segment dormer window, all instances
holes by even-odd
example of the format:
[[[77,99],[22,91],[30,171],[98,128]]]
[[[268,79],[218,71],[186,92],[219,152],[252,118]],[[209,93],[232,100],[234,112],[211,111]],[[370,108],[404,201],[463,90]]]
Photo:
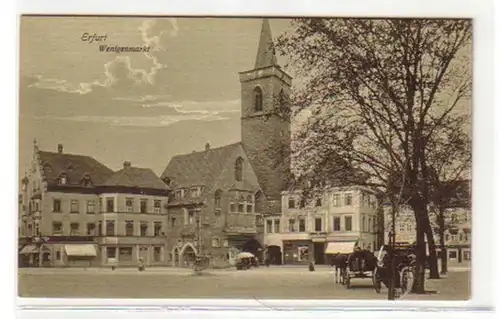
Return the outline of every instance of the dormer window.
[[[184,198],[184,189],[177,189],[175,192],[175,198],[178,199]]]
[[[68,184],[67,183],[67,175],[63,173],[63,175],[62,173],[59,179],[59,184],[64,185]]]
[[[263,93],[261,88],[256,86],[253,92],[254,94],[254,108],[255,112],[262,112],[263,110]]]
[[[235,177],[236,181],[242,181],[243,173],[243,159],[240,157],[236,160],[235,165]]]
[[[90,176],[87,174],[85,174],[82,179],[82,181],[81,181],[83,186],[86,187],[90,187],[92,184]]]

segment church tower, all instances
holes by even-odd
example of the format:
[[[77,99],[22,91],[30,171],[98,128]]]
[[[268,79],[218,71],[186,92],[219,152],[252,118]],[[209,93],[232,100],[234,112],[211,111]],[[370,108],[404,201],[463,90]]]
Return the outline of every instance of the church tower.
[[[281,190],[285,190],[289,179],[290,165],[289,155],[290,151],[290,121],[288,116],[284,116],[282,110],[289,96],[292,82],[292,78],[282,70],[278,64],[274,49],[273,41],[268,19],[263,19],[258,49],[254,69],[240,73],[241,93],[241,112],[242,144],[249,158],[250,163],[255,171],[264,194],[268,200],[281,200]]]

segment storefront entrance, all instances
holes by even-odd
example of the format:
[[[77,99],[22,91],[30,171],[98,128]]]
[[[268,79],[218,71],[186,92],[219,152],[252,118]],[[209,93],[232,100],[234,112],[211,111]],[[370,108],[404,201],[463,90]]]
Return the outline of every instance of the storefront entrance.
[[[317,243],[314,243],[314,258],[315,264],[321,265],[325,264],[325,243],[322,242],[320,243],[315,242]]]

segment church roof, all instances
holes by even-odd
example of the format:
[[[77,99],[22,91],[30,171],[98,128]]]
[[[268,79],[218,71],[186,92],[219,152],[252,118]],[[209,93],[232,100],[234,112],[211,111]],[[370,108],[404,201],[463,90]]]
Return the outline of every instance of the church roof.
[[[255,65],[255,69],[257,69],[272,66],[278,66],[277,58],[276,58],[273,40],[271,31],[268,19],[264,18],[262,22],[262,26],[257,54]]]
[[[238,148],[242,148],[241,143],[236,143],[217,148],[210,149],[199,152],[195,152],[188,154],[174,156],[170,161],[161,176],[163,180],[167,178],[171,179],[172,183],[176,187],[187,187],[205,185],[212,185],[215,180],[224,168],[225,162]]]
[[[66,185],[71,186],[81,185],[83,178],[88,175],[93,185],[98,185],[103,183],[107,178],[113,174],[113,171],[92,157],[81,155],[40,151],[38,153],[43,173],[46,180],[49,185],[57,185],[60,177],[64,174],[67,180]]]
[[[147,168],[141,168],[128,166],[116,172],[112,175],[104,182],[102,186],[130,187],[137,188],[153,189],[162,190],[168,190],[169,188],[151,169]]]

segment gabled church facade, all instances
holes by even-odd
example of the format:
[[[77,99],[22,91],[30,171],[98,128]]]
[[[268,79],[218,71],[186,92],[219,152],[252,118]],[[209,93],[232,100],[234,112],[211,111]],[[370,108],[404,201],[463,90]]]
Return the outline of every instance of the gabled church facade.
[[[292,78],[280,68],[277,62],[268,20],[264,18],[254,69],[239,73],[241,88],[241,142],[212,149],[208,143],[204,151],[175,156],[166,167],[161,177],[173,191],[168,205],[169,219],[167,247],[171,247],[171,264],[175,266],[189,266],[194,260],[196,254],[210,255],[212,260],[225,264],[230,263],[237,251],[248,251],[262,259],[264,248],[264,217],[271,215],[279,215],[281,211],[281,192],[286,189],[290,174],[289,154],[291,130],[290,120],[279,110],[290,93]]]

